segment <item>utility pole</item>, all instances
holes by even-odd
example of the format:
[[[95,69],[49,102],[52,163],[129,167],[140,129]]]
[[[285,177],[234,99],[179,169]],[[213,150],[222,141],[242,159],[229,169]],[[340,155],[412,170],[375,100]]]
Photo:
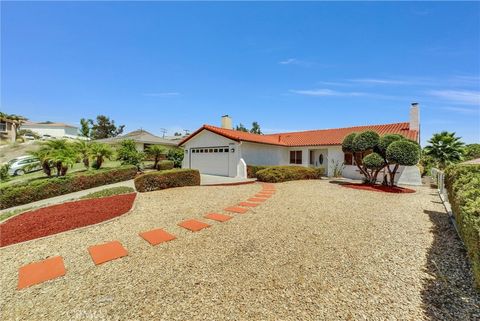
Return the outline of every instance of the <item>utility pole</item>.
[[[165,138],[165,135],[167,131],[165,128],[160,128],[160,132],[164,135],[161,137]]]
[[[185,132],[185,136],[189,135],[190,131],[188,130],[184,130],[186,129],[182,130]]]

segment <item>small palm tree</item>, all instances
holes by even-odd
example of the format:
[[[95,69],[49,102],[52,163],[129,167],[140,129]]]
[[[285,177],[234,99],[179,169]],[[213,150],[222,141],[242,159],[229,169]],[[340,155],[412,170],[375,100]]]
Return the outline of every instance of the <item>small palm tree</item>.
[[[153,168],[156,169],[157,169],[158,164],[162,155],[164,155],[166,150],[165,149],[164,147],[157,145],[150,145],[146,150],[146,154],[149,156],[154,158],[154,164]]]
[[[109,145],[101,143],[92,143],[90,146],[90,154],[94,159],[94,164],[91,166],[96,169],[100,169],[100,168],[103,163],[105,158],[107,159],[111,159],[113,155],[113,151],[111,147]]]
[[[49,178],[51,175],[51,158],[48,149],[44,148],[40,148],[39,150],[29,152],[29,154],[39,159],[43,171]]]
[[[461,137],[456,137],[454,132],[451,133],[446,131],[441,132],[433,135],[431,139],[427,142],[430,144],[426,146],[424,150],[425,154],[433,158],[437,163],[440,169],[443,169],[449,165],[461,161],[463,158],[463,148],[464,144],[461,140]]]
[[[78,140],[74,143],[74,147],[82,161],[87,170],[88,169],[90,165],[89,156],[90,158],[90,145],[87,141],[83,140]]]

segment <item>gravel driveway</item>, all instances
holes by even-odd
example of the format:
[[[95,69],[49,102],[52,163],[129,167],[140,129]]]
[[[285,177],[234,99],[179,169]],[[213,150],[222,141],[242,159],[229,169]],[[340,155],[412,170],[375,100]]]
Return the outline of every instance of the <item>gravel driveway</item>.
[[[470,268],[465,258],[465,253],[450,224],[438,197],[431,188],[419,187],[416,194],[389,194],[349,189],[323,180],[290,182],[276,185],[277,193],[263,204],[222,224],[202,219],[213,226],[197,233],[189,232],[175,225],[184,219],[202,217],[206,212],[217,211],[245,200],[261,189],[259,184],[224,187],[189,187],[139,194],[133,211],[111,222],[1,249],[1,307],[2,320],[297,320],[480,320],[480,297],[472,288]],[[16,287],[18,267],[54,255],[62,255],[68,272],[64,277],[19,291]],[[127,257],[98,266],[94,265],[86,250],[88,246],[112,240],[119,240],[130,253]],[[179,239],[154,247],[147,244],[137,233],[161,226]]]

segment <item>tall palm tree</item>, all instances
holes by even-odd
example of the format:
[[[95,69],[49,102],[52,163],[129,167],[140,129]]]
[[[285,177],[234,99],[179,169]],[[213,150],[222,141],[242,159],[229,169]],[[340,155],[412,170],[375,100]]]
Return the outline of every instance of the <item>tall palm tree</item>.
[[[149,156],[154,158],[154,164],[153,168],[156,169],[157,169],[158,164],[162,155],[164,155],[166,150],[165,149],[164,147],[157,145],[150,145],[146,150],[146,154]]]
[[[110,159],[111,159],[113,155],[113,151],[111,147],[109,145],[95,142],[90,145],[90,154],[94,159],[94,164],[91,166],[96,169],[100,169],[100,168],[103,163],[105,158]]]
[[[454,132],[443,131],[443,132],[435,134],[432,137],[428,142],[429,144],[424,148],[425,154],[433,158],[437,163],[440,169],[443,169],[449,165],[461,161],[463,158],[463,148],[464,144],[461,140],[461,137],[456,137]]]

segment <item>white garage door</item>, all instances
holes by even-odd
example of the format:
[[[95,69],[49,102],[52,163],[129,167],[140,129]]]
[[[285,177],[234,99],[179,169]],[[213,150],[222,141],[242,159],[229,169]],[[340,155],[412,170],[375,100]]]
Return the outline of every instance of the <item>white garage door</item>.
[[[190,164],[192,169],[197,169],[203,174],[219,175],[224,176],[229,176],[229,150],[228,146],[221,146],[219,147],[208,147],[192,148],[190,152],[190,158],[191,156]]]

